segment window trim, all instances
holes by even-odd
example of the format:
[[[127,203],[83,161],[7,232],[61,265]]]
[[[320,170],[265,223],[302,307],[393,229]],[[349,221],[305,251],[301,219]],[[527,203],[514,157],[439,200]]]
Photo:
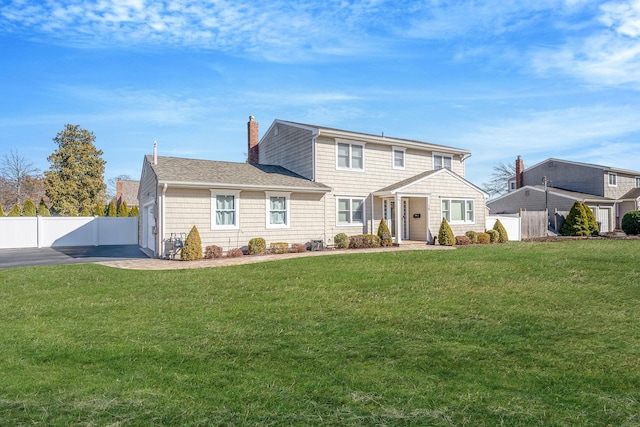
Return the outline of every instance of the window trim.
[[[290,192],[275,192],[265,191],[265,227],[268,229],[277,229],[290,228],[291,226]],[[285,224],[271,224],[271,197],[285,197]]]
[[[635,179],[635,186],[636,188],[640,188],[640,176],[636,176]]]
[[[608,172],[608,186],[611,187],[617,187],[617,173],[612,172]],[[613,184],[612,181],[612,177],[613,179]]]
[[[336,196],[335,200],[336,200],[335,206],[336,212],[336,226],[341,227],[345,227],[362,226],[367,223],[366,212],[366,197],[356,196]],[[349,200],[349,222],[340,222],[339,216],[340,210],[340,200]],[[353,201],[357,200],[362,202],[362,222],[353,222]]]
[[[405,170],[406,166],[406,148],[394,146],[392,148],[392,168],[396,170]],[[401,151],[402,155],[402,166],[397,166],[396,163],[396,153]]]
[[[475,215],[476,211],[475,206],[475,200],[473,199],[463,198],[448,197],[444,198],[441,198],[440,206],[441,208],[441,218],[446,218],[449,224],[475,224]],[[460,202],[464,202],[464,211],[465,219],[461,221],[457,220],[453,221],[451,219],[451,205],[453,201]],[[467,217],[469,212],[468,203],[471,203],[471,212],[473,217],[470,221]],[[449,206],[448,211],[444,210],[444,202],[448,202]],[[444,213],[448,212],[448,215]]]
[[[240,191],[236,190],[214,189],[210,189],[211,195],[211,230],[238,230],[240,221]],[[217,196],[234,196],[234,225],[220,225],[216,224],[217,212]]]
[[[365,143],[361,142],[350,141],[344,140],[336,139],[335,148],[335,164],[336,170],[346,171],[361,172],[365,172]],[[349,167],[339,166],[339,145],[348,145],[349,149]],[[362,150],[362,168],[356,168],[352,167],[353,163],[353,146],[359,146]]]
[[[450,170],[451,172],[453,169],[453,155],[443,153],[439,153],[435,152],[433,153],[432,154],[432,164],[433,170],[446,169]],[[441,157],[442,159],[442,167],[437,169],[436,168],[436,157]],[[445,165],[445,163],[444,159],[447,158],[450,160],[450,166],[448,169]]]

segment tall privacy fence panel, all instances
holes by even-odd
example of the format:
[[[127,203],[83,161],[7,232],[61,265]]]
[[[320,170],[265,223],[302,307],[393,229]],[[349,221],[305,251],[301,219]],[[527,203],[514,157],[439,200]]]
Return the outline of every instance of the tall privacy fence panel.
[[[547,236],[549,223],[548,214],[548,210],[540,211],[535,211],[521,210],[520,216],[522,222],[521,231],[523,240],[524,239]]]
[[[0,249],[17,248],[28,248],[78,246],[121,245],[138,243],[138,217],[2,217],[0,221]]]

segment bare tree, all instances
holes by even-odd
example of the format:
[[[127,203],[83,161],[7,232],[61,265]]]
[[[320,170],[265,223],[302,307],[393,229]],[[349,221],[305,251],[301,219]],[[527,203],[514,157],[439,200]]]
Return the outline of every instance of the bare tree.
[[[10,199],[5,201],[8,205],[21,204],[26,195],[24,191],[25,185],[39,178],[35,175],[40,171],[15,149],[11,149],[11,151],[2,155],[0,159],[0,175],[3,179],[2,184],[7,186],[5,195]]]
[[[509,189],[508,184],[509,179],[515,176],[515,164],[506,164],[502,162],[493,167],[493,171],[489,182],[483,183],[482,187],[490,196],[499,195],[507,193]]]
[[[121,180],[132,180],[131,176],[129,175],[123,174],[117,176],[113,178],[108,179],[107,184],[107,190],[106,195],[108,200],[114,199],[116,198],[117,186],[117,182]]]

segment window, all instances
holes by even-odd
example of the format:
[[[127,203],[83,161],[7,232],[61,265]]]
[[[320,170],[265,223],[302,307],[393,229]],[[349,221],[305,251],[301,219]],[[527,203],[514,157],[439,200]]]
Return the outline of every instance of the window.
[[[364,171],[364,144],[345,143],[339,142],[336,147],[337,157],[337,169]]]
[[[514,181],[509,181],[509,190],[512,191],[516,189],[516,182]]]
[[[339,225],[345,225],[364,224],[364,198],[337,198],[337,221]]]
[[[442,217],[446,218],[448,222],[453,224],[460,223],[475,223],[474,214],[474,200],[452,199],[442,199]]]
[[[238,204],[239,206],[239,192],[230,192],[226,191],[216,192],[215,190],[211,190],[212,194],[212,220],[211,229],[237,229],[239,225]]]
[[[401,148],[394,147],[393,150],[393,169],[401,169],[401,170],[405,169],[405,149]]]
[[[640,177],[636,177],[635,180],[635,186],[636,188],[640,188]]]
[[[443,155],[434,154],[433,156],[434,166],[434,170],[436,170],[444,168],[451,170],[452,168],[452,157]]]
[[[615,173],[609,173],[608,176],[608,182],[609,186],[613,187],[617,186],[617,174]]]
[[[290,225],[290,219],[289,210],[290,205],[289,200],[289,193],[272,193],[266,192],[266,228],[288,228]]]

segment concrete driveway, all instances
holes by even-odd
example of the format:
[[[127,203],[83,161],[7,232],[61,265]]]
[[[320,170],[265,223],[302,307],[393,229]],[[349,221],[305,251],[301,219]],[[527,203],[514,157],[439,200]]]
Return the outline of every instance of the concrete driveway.
[[[148,258],[140,249],[138,245],[111,245],[107,246],[92,246],[70,247],[40,248],[8,249],[0,249],[0,268],[8,268],[32,266],[90,263],[110,261],[118,261],[130,259]]]

